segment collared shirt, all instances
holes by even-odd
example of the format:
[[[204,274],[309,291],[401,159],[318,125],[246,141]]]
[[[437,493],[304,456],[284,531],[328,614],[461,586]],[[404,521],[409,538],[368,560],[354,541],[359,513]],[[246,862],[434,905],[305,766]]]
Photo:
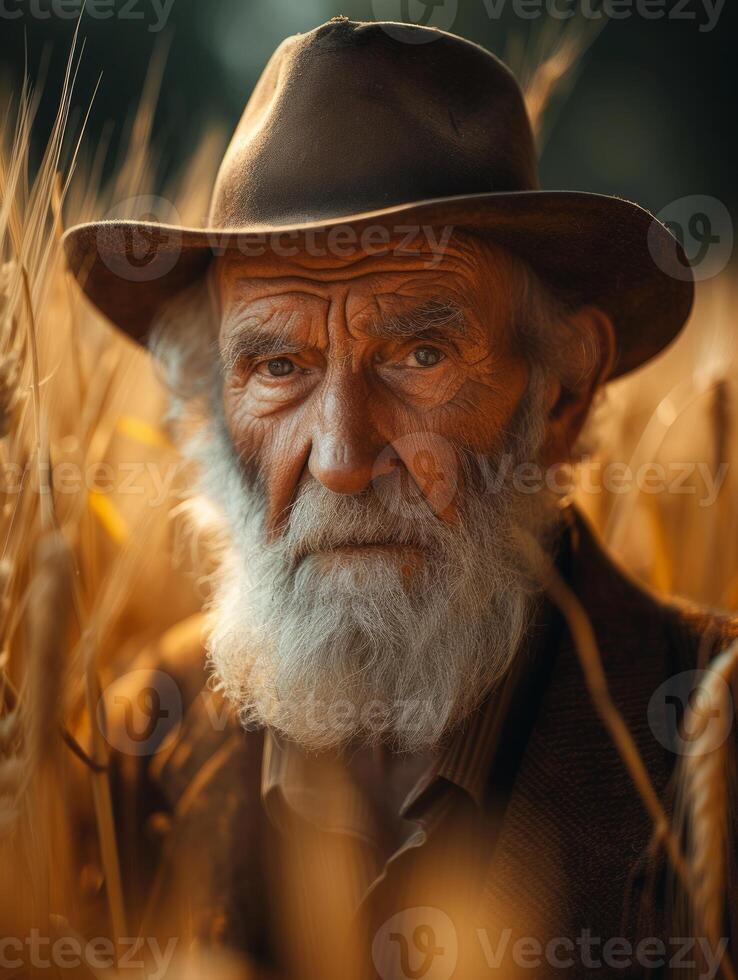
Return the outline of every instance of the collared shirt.
[[[262,798],[272,821],[278,826],[283,823],[283,805],[324,831],[348,833],[371,840],[372,807],[351,773],[353,762],[345,753],[327,753],[315,755],[305,752],[297,745],[268,730],[265,734],[265,743],[262,776]],[[398,809],[398,816],[416,820],[422,816],[425,824],[434,822],[429,817],[437,808],[440,794],[431,792],[441,782],[452,784],[467,794],[478,807],[484,807],[488,776],[500,738],[502,726],[520,670],[512,669],[497,690],[457,729],[448,743],[436,753],[413,756],[397,756],[389,765],[391,775],[412,779],[413,769],[418,775]]]

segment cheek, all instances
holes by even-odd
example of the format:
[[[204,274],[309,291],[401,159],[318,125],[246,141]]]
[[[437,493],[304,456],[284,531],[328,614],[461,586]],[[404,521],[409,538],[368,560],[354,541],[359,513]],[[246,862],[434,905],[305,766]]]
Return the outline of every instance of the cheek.
[[[241,389],[225,386],[223,394],[224,415],[232,442],[241,462],[242,467],[250,479],[258,477],[260,473],[259,462],[266,434],[266,427],[251,415],[244,411]]]
[[[268,526],[273,527],[286,507],[291,503],[309,455],[309,428],[304,417],[304,411],[299,407],[263,416],[255,415],[247,409],[242,390],[225,390],[224,395],[225,416],[232,441],[247,479],[260,484],[265,490],[267,501]]]
[[[508,381],[484,386],[477,394],[475,401],[475,409],[466,431],[468,448],[483,454],[489,454],[496,451],[510,426],[526,389],[526,385],[514,385]]]
[[[402,473],[406,472],[439,518],[452,524],[457,518],[457,494],[463,487],[458,453],[460,446],[474,454],[489,457],[497,450],[526,391],[529,374],[526,362],[511,358],[509,362],[498,362],[494,368],[471,373],[449,401],[425,412],[402,405],[395,401],[381,403],[375,415],[385,433],[393,433],[387,440],[389,444],[380,456],[377,474],[392,476],[396,491],[402,491]]]
[[[493,365],[479,366],[469,374],[450,400],[431,415],[436,419],[435,431],[456,444],[477,453],[486,454],[493,452],[499,444],[524,396],[528,384],[529,372],[526,362],[518,358],[497,359]]]

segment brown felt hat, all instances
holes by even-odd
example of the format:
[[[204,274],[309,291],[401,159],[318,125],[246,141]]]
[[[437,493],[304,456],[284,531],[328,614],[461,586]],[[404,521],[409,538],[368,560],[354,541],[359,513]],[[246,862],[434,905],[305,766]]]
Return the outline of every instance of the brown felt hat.
[[[246,263],[258,250],[305,247],[329,251],[338,241],[343,255],[348,241],[363,249],[412,228],[465,228],[519,254],[557,294],[574,303],[594,302],[612,317],[618,338],[618,359],[612,376],[623,374],[652,357],[675,337],[689,315],[693,298],[693,277],[680,244],[658,220],[637,205],[615,197],[580,192],[539,190],[534,142],[521,93],[511,73],[495,56],[468,40],[433,29],[396,24],[360,23],[338,18],[310,32],[289,38],[276,51],[255,88],[222,163],[213,194],[208,228],[192,228],[150,220],[93,222],[71,228],[63,237],[68,264],[91,301],[125,332],[142,343],[160,307],[204,273],[213,256],[238,250]]]

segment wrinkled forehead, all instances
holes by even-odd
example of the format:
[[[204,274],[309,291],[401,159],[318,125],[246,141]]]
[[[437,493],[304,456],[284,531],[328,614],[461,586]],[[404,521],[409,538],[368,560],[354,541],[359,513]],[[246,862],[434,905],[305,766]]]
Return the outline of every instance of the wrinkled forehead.
[[[331,254],[294,246],[289,253],[267,249],[260,255],[245,256],[238,253],[229,253],[215,260],[213,274],[222,315],[225,319],[247,306],[269,300],[287,308],[301,297],[309,296],[329,302],[348,297],[369,302],[374,298],[397,305],[433,298],[503,321],[510,316],[511,285],[522,264],[501,248],[460,229],[435,229],[410,237],[407,233],[394,235],[386,248],[370,253],[355,249],[349,254],[339,250]]]

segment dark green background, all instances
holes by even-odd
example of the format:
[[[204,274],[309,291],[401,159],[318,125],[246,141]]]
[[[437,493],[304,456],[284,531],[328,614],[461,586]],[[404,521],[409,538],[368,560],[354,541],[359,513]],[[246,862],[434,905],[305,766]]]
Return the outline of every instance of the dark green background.
[[[730,21],[735,0],[727,0],[717,28],[709,33],[698,29],[705,16],[701,0],[689,0],[686,9],[697,13],[697,20],[647,20],[639,16],[610,21],[589,50],[572,94],[558,112],[542,156],[542,184],[551,188],[570,188],[615,193],[638,201],[655,211],[681,195],[706,194],[722,199],[735,214],[737,34]],[[82,31],[87,43],[74,99],[79,107],[87,102],[100,72],[104,73],[88,130],[93,141],[109,126],[112,135],[109,165],[113,166],[123,125],[139,98],[154,46],[169,42],[169,56],[154,130],[162,150],[162,176],[170,173],[198,141],[208,120],[219,120],[232,128],[266,59],[285,35],[310,28],[339,13],[363,20],[373,18],[372,0],[176,0],[165,32],[149,32],[154,17],[149,0],[134,0],[144,20],[84,20]],[[27,54],[31,75],[36,75],[44,50],[50,50],[47,92],[56,92],[74,29],[74,21],[30,16],[27,6],[23,17],[15,20],[0,19],[0,70],[17,90]],[[459,0],[459,12],[453,29],[504,56],[513,35],[542,30],[542,21],[527,22],[509,16],[500,21],[490,20],[482,0]],[[38,132],[42,135],[51,118],[54,100],[47,97],[42,104]],[[13,10],[20,0],[0,0]],[[48,7],[48,0],[34,0],[38,9]]]

